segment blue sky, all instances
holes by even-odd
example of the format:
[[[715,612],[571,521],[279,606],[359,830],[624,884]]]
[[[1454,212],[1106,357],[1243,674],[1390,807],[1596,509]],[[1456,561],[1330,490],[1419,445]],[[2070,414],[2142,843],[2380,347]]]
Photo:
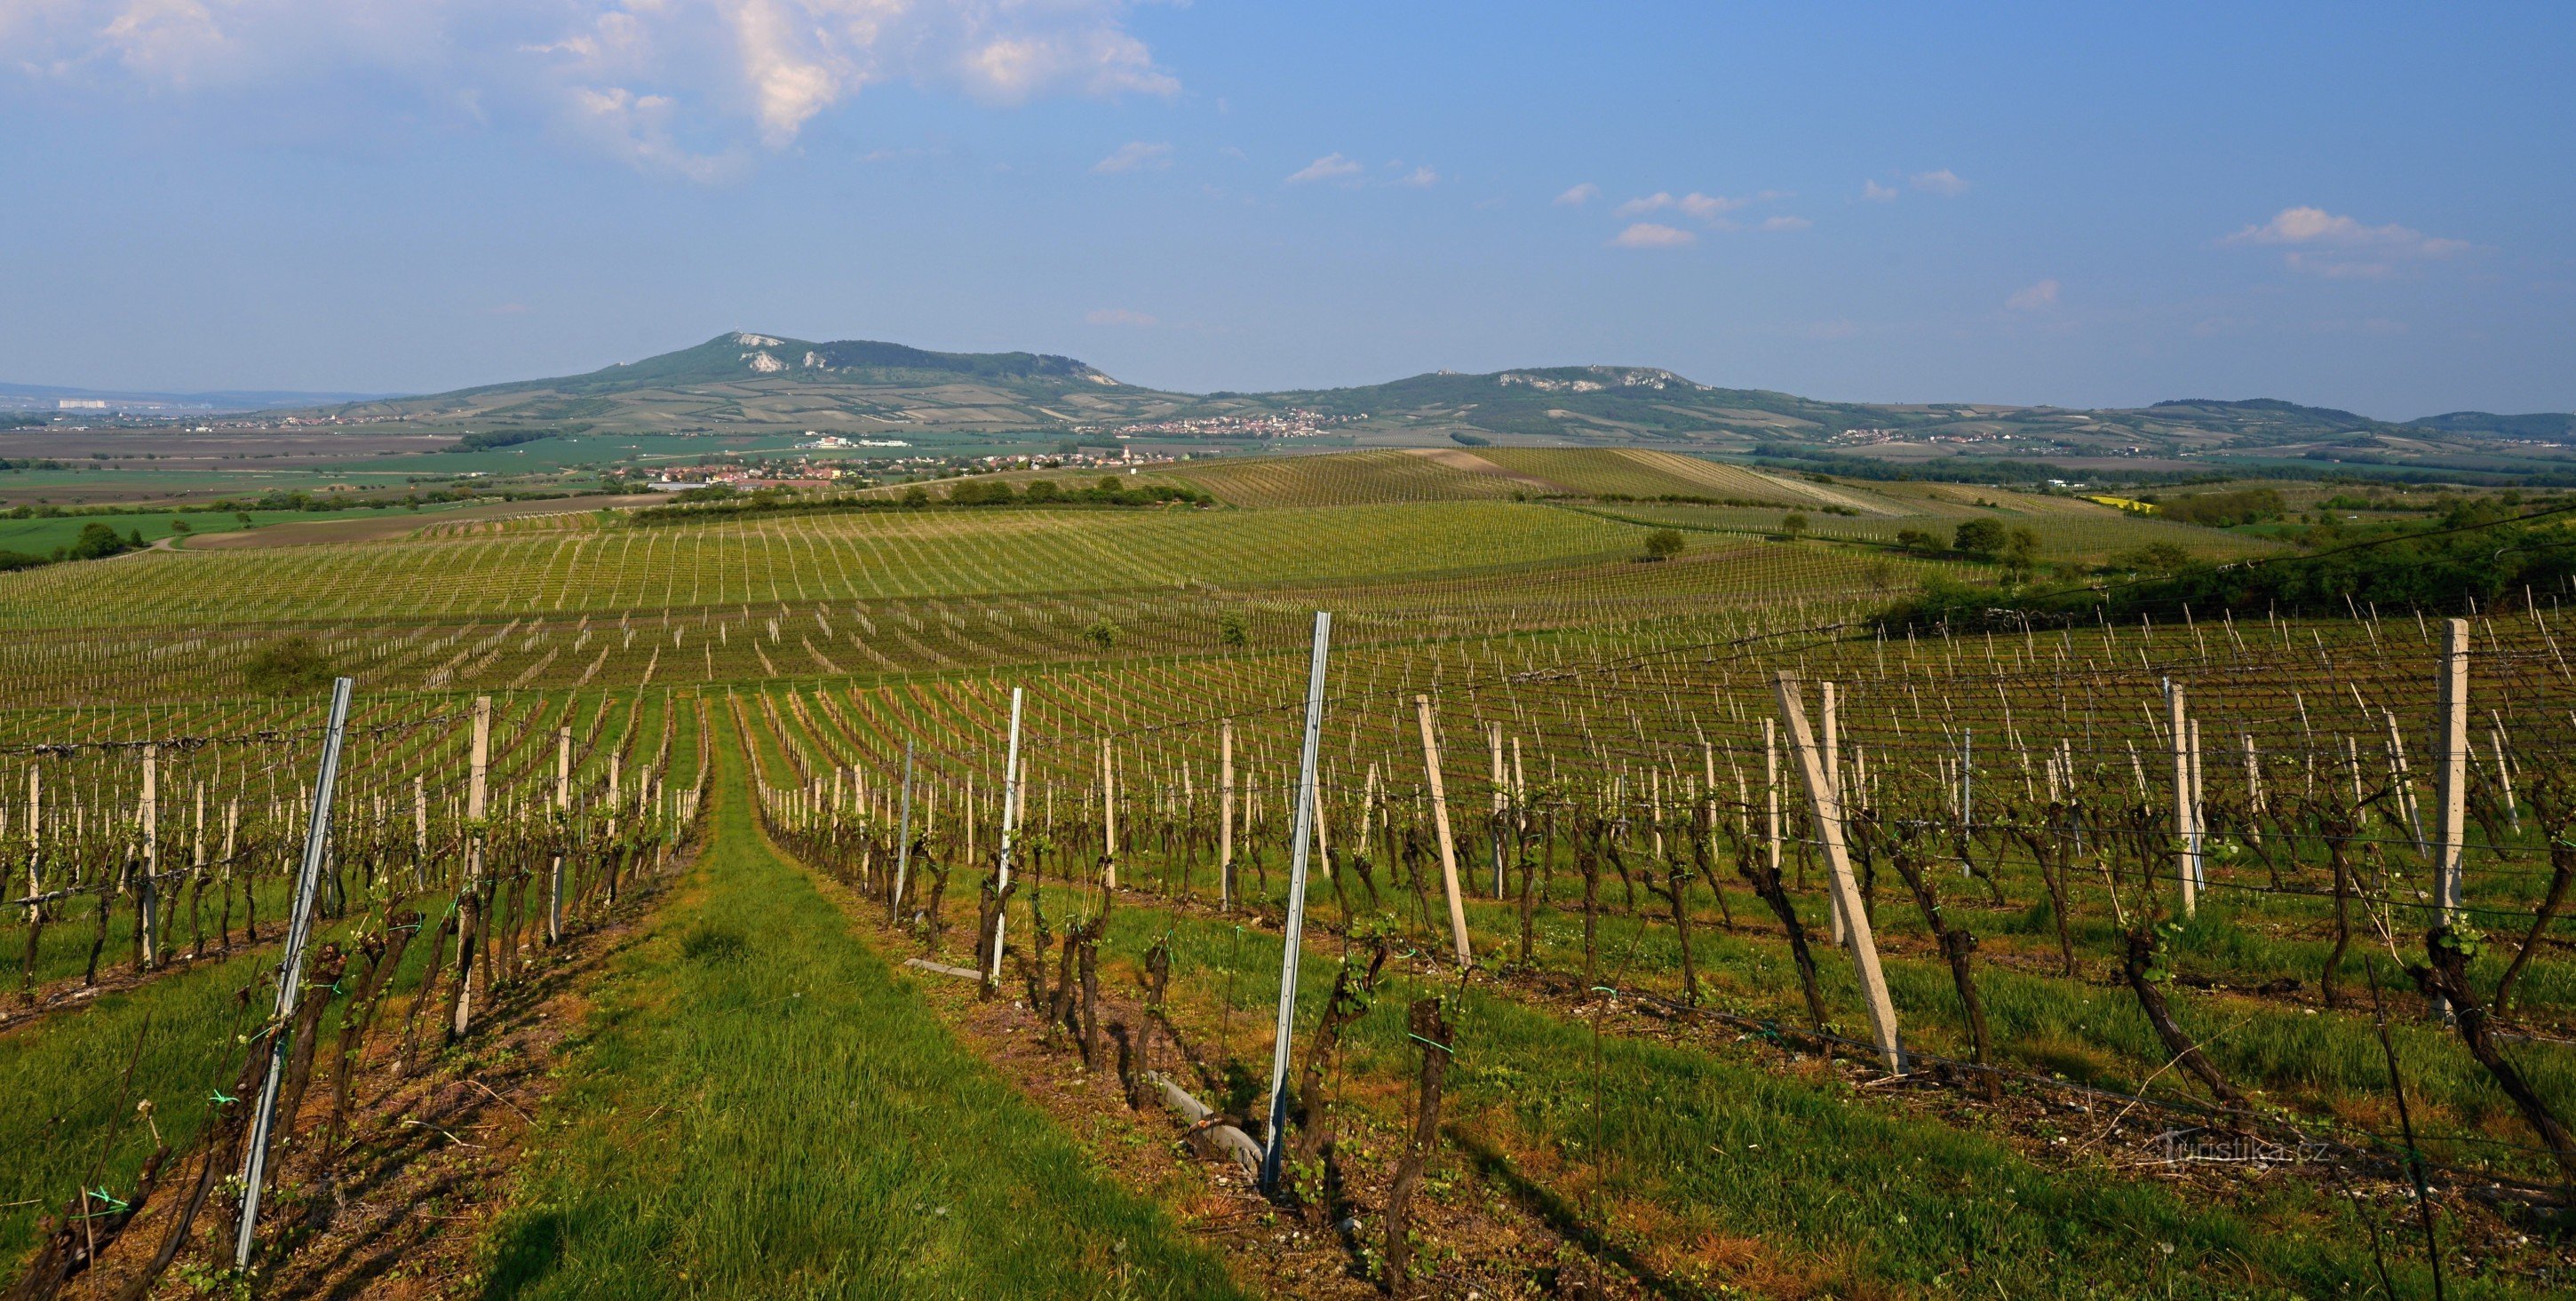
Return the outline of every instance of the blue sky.
[[[2454,409],[2576,410],[2576,100],[2564,88],[2576,7],[2516,6],[1911,6],[1130,3],[1069,0],[0,0],[0,380],[116,387],[419,391],[580,370],[694,343],[726,330],[1072,353],[1132,382],[1202,391],[1364,383],[1429,370],[1594,362],[1663,365],[1705,382],[1837,398],[2124,405],[2182,396],[2277,396],[2401,418]]]

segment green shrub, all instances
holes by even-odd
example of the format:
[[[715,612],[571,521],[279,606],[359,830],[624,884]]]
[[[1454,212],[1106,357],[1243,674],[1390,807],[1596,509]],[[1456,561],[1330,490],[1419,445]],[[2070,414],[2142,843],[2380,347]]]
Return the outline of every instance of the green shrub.
[[[328,657],[309,638],[297,635],[266,643],[254,652],[244,666],[245,685],[254,693],[265,695],[284,695],[316,690],[328,684],[334,675]]]

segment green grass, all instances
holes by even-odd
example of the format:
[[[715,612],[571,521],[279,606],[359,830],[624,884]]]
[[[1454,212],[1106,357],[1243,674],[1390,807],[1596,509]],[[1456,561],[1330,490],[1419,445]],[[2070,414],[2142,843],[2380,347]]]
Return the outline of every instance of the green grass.
[[[130,1196],[136,1172],[154,1147],[150,1128],[134,1109],[142,1100],[152,1102],[152,1122],[179,1155],[212,1113],[212,1091],[230,1084],[242,1061],[235,1034],[254,1031],[274,1001],[271,975],[278,948],[275,944],[198,964],[132,990],[102,995],[91,1005],[0,1036],[0,1128],[0,1246],[0,1273],[13,1268],[33,1248],[38,1218],[58,1212],[82,1185]],[[415,989],[431,957],[431,945],[412,945],[392,987],[399,993]],[[318,928],[314,941],[343,940],[371,911],[354,905],[349,916]],[[338,1013],[326,1010],[321,1023],[325,1044],[337,1043]],[[249,1010],[243,1013],[237,995],[250,986]]]
[[[1458,1037],[1450,1088],[1451,1145],[1442,1160],[1533,1182],[1614,1244],[1699,1286],[1789,1284],[1834,1295],[2299,1296],[2358,1294],[2377,1285],[2365,1229],[2345,1206],[2307,1180],[2292,1180],[2232,1203],[2191,1197],[2093,1161],[2043,1169],[1995,1139],[1867,1102],[1836,1078],[1777,1074],[1744,1057],[1605,1034],[1596,1067],[1590,1028],[1486,989],[1396,979],[1380,992],[1373,1012],[1345,1034],[1347,1079],[1409,1075],[1412,1056],[1403,1010],[1412,997],[1451,992]],[[1276,988],[1279,938],[1218,920],[1133,904],[1119,912],[1106,946],[1131,967],[1156,937],[1173,942],[1175,995],[1207,1001],[1235,975],[1234,1039],[1216,1046],[1255,1073],[1267,1057],[1267,1004]],[[1319,951],[1301,970],[1299,1026],[1312,1026],[1331,987],[1334,965]],[[2404,1296],[2430,1293],[2416,1238],[2387,1248]],[[2509,1295],[2453,1274],[2453,1295]],[[1586,1198],[1597,1181],[1611,1216],[1589,1212]],[[1713,1243],[1699,1271],[1690,1243]]]
[[[721,744],[712,843],[648,940],[617,961],[575,1056],[509,1210],[489,1240],[487,1296],[1235,1296],[1221,1264],[1181,1236],[1164,1212],[1112,1184],[1050,1122],[951,1038],[888,965],[854,938],[805,874],[770,851],[753,828],[743,755],[733,739]]]
[[[105,524],[123,537],[138,531],[146,543],[172,536],[190,536],[238,531],[244,527],[233,512],[191,512],[181,513],[137,511],[128,513],[69,516],[57,518],[0,519],[0,549],[45,554],[73,542],[87,524]],[[255,526],[301,521],[365,517],[382,513],[372,508],[334,511],[248,511]]]

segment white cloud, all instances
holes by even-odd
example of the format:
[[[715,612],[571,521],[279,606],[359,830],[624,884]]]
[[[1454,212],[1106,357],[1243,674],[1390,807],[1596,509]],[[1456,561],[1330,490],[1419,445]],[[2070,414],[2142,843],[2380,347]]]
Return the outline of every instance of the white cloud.
[[[299,85],[368,81],[479,121],[483,104],[542,120],[644,168],[691,174],[709,170],[682,160],[729,156],[747,138],[773,150],[789,148],[816,116],[878,84],[898,81],[1005,106],[1045,95],[1173,95],[1180,85],[1123,26],[1136,0],[485,0],[36,0],[0,0],[0,63],[45,79],[143,95],[230,88],[268,95]]]
[[[1084,317],[1086,323],[1094,325],[1148,327],[1158,324],[1158,318],[1148,314],[1121,308],[1104,308],[1090,311]]]
[[[1304,168],[1288,176],[1284,181],[1288,184],[1300,184],[1347,178],[1358,174],[1364,170],[1361,164],[1337,152],[1319,158]]]
[[[1427,165],[1417,166],[1404,176],[1398,179],[1395,184],[1418,188],[1426,188],[1437,184],[1444,178],[1435,170]]]
[[[1098,174],[1118,174],[1144,169],[1166,169],[1170,166],[1173,148],[1169,143],[1152,143],[1138,141],[1125,144],[1093,165],[1091,170]]]
[[[2015,292],[2007,298],[2005,306],[2012,310],[2028,312],[2042,311],[2054,307],[2059,300],[2060,282],[2052,278],[2041,280]]]
[[[1766,231],[1783,232],[1804,230],[1812,227],[1812,221],[1803,217],[1792,215],[1780,215],[1765,219],[1761,224],[1761,229]]]
[[[2400,263],[2447,259],[2471,250],[2468,241],[2430,236],[2402,224],[2367,225],[2348,215],[2334,215],[2312,205],[2284,209],[2266,222],[2249,225],[2220,241],[2224,245],[2285,246],[2284,263],[2292,270],[2333,278],[2377,277],[2392,274]]]
[[[1874,180],[1865,180],[1862,196],[1865,200],[1876,202],[1890,202],[1899,197],[1899,191],[1893,187],[1881,185]]]
[[[1970,189],[1969,183],[1949,169],[1945,169],[1916,173],[1910,179],[1910,183],[1916,190],[1952,198]]]
[[[1601,194],[1600,186],[1586,181],[1561,192],[1553,201],[1556,205],[1573,206],[1583,206]]]
[[[1696,235],[1687,230],[1657,223],[1639,222],[1630,225],[1610,241],[1611,246],[1632,249],[1661,249],[1688,246],[1696,241]]]
[[[693,152],[676,142],[671,126],[678,105],[668,96],[635,93],[624,87],[570,87],[558,118],[564,133],[641,171],[673,176],[703,184],[717,184],[737,178],[748,167],[748,159],[738,150],[709,153]]]
[[[1783,191],[1764,191],[1749,198],[1742,198],[1693,192],[1677,197],[1668,192],[1660,192],[1630,200],[1615,209],[1615,216],[1632,217],[1672,208],[1703,222],[1715,224],[1724,215],[1758,202],[1766,202],[1787,196]]]

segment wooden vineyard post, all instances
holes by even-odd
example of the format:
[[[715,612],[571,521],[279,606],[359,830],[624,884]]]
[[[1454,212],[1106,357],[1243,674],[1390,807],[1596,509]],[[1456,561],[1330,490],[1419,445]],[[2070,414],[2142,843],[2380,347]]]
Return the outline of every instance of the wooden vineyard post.
[[[1789,734],[1790,748],[1816,813],[1816,824],[1827,864],[1830,890],[1839,900],[1860,985],[1876,1044],[1887,1069],[1895,1073],[1906,1070],[1897,1022],[1868,919],[1861,904],[1839,818],[1827,815],[1834,809],[1829,782],[1805,714],[1797,678],[1785,669],[1776,673],[1778,703]]]
[[[1114,891],[1117,887],[1117,862],[1118,846],[1115,780],[1112,741],[1104,735],[1100,743],[1100,773],[1104,843],[1102,864],[1104,889]]]
[[[473,710],[466,806],[466,859],[463,888],[457,906],[459,910],[457,973],[454,1005],[449,1030],[450,1041],[463,1038],[470,1026],[473,956],[479,943],[480,889],[483,874],[491,712],[490,696],[477,697]]]
[[[335,679],[327,729],[314,791],[303,856],[278,972],[277,997],[269,1032],[270,1065],[264,1076],[253,1117],[243,1173],[243,1190],[235,1248],[236,1269],[249,1268],[266,1165],[268,1144],[290,1048],[286,1031],[298,1003],[305,944],[309,939],[315,897],[329,833],[333,795],[354,679]]]
[[[1430,700],[1427,694],[1417,694],[1415,700],[1429,788],[1429,794],[1444,880],[1444,890],[1452,929],[1455,958],[1462,967],[1473,964],[1447,807],[1438,744]]]
[[[2469,627],[2466,619],[2447,619],[2438,696],[2440,715],[2440,751],[2436,760],[2437,827],[2434,849],[2437,898],[2443,925],[2458,926],[2464,900],[2462,878],[2467,777],[2469,654]]]
[[[2179,887],[2182,913],[2186,919],[2195,915],[2199,882],[2196,849],[2197,829],[2193,815],[2191,761],[2185,687],[2169,678],[2164,681],[2167,710],[2167,729],[2173,772],[2173,813],[2175,837],[2175,872]]]
[[[914,767],[914,743],[908,739],[905,743],[903,776],[899,806],[899,820],[897,866],[889,907],[889,920],[899,922],[901,901],[906,884],[911,843],[910,830]]]
[[[159,751],[156,743],[143,746],[142,784],[138,816],[141,846],[141,870],[138,902],[142,944],[141,957],[145,969],[158,966],[159,931],[157,879],[160,865],[158,830],[158,781]]]
[[[1219,851],[1220,911],[1230,911],[1232,904],[1231,892],[1234,839],[1234,818],[1235,782],[1233,758],[1233,731],[1231,718],[1220,720],[1220,764],[1219,803],[1220,838]]]
[[[555,797],[558,843],[551,863],[547,933],[548,944],[560,943],[562,931],[561,922],[565,859],[571,832],[570,809],[570,788],[572,729],[565,725],[558,731],[557,777]]]
[[[429,852],[429,824],[425,774],[415,774],[413,795],[415,871],[414,882],[416,888],[425,887],[425,875]]]
[[[1260,1180],[1263,1191],[1275,1194],[1279,1182],[1287,1117],[1287,1084],[1302,944],[1302,931],[1310,850],[1317,800],[1318,760],[1331,620],[1329,612],[1318,611],[1315,617],[1296,800],[1293,816],[1287,910],[1283,936],[1283,962],[1270,1081],[1270,1097]]]
[[[1014,825],[1018,802],[1019,759],[1024,688],[1013,687],[1008,735],[995,886],[997,891],[1008,890]],[[989,956],[988,981],[997,983],[1001,977],[1007,910],[997,904],[992,951]]]

